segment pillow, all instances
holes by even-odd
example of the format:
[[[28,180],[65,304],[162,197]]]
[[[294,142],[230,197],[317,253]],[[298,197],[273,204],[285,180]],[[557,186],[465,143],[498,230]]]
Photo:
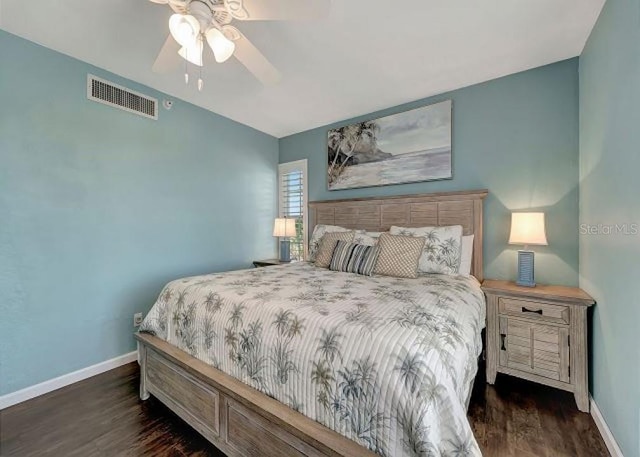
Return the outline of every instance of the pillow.
[[[474,235],[470,235],[466,236],[462,236],[461,251],[461,258],[459,272],[457,272],[461,275],[470,276],[471,272],[472,259],[473,255],[473,249]]]
[[[384,232],[367,232],[363,230],[356,230],[353,241],[355,243],[370,246],[375,246],[378,242],[379,235]]]
[[[316,267],[326,268],[330,265],[335,247],[338,241],[352,242],[354,235],[353,231],[348,232],[335,232],[325,233],[320,240],[319,247],[316,254],[315,263]]]
[[[314,228],[309,244],[309,261],[314,262],[321,238],[325,233],[342,232],[349,232],[352,230],[338,226],[318,224]]]
[[[419,273],[458,274],[460,263],[461,243],[463,228],[459,225],[454,226],[408,228],[392,226],[390,229],[390,235],[400,235],[407,236],[422,237],[426,240],[420,260],[419,265]]]
[[[378,246],[380,250],[374,270],[375,274],[405,278],[417,278],[418,264],[426,241],[425,237],[396,236],[384,233],[379,236]]]
[[[379,247],[375,246],[370,246],[342,241],[338,241],[333,254],[329,268],[334,271],[354,273],[362,275],[371,276],[373,272],[379,253]]]

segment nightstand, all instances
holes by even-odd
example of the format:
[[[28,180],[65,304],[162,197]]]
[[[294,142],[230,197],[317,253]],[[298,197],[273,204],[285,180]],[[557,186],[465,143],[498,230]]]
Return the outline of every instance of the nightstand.
[[[288,264],[292,262],[282,262],[278,259],[267,259],[265,260],[257,260],[253,261],[253,265],[256,267],[262,267],[279,265]]]
[[[573,392],[579,410],[589,412],[587,334],[587,308],[595,303],[590,296],[579,288],[560,286],[539,285],[532,288],[518,286],[514,283],[506,281],[485,280],[481,286],[487,297],[487,356],[486,377],[489,384],[494,384],[498,372],[522,378],[568,391]]]

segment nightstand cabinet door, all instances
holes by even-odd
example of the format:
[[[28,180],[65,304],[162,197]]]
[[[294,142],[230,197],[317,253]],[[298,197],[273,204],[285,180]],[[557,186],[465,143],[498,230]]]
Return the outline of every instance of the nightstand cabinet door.
[[[557,326],[540,324],[506,316],[500,314],[499,319],[500,338],[499,357],[499,366],[527,372],[558,381],[570,383],[570,375],[569,328]]]

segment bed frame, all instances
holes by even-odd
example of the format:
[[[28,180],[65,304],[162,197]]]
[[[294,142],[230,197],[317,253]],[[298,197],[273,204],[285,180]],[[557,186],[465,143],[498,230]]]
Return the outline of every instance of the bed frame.
[[[140,384],[140,398],[145,401],[152,394],[211,442],[230,457],[260,456],[265,457],[302,456],[316,457],[325,456],[375,456],[375,454],[349,439],[188,354],[163,340],[148,334],[137,333],[141,371]],[[482,228],[483,200],[488,194],[487,190],[469,191],[390,197],[368,198],[314,202],[309,203],[309,234],[317,224],[328,224],[371,231],[387,231],[392,224],[407,227],[463,225],[465,235],[475,234],[471,273],[482,282],[482,264],[483,243]]]

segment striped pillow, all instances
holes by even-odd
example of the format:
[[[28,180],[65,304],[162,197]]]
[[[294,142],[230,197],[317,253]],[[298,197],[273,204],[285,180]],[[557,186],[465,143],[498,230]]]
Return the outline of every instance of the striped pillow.
[[[334,271],[348,272],[362,275],[371,276],[376,263],[379,252],[378,246],[369,246],[342,241],[338,241],[334,250],[330,265],[330,269]]]
[[[328,268],[330,265],[334,250],[337,242],[341,240],[352,243],[354,235],[353,230],[348,232],[330,232],[323,235],[320,241],[319,246],[316,252],[315,262],[315,266],[323,268]]]

